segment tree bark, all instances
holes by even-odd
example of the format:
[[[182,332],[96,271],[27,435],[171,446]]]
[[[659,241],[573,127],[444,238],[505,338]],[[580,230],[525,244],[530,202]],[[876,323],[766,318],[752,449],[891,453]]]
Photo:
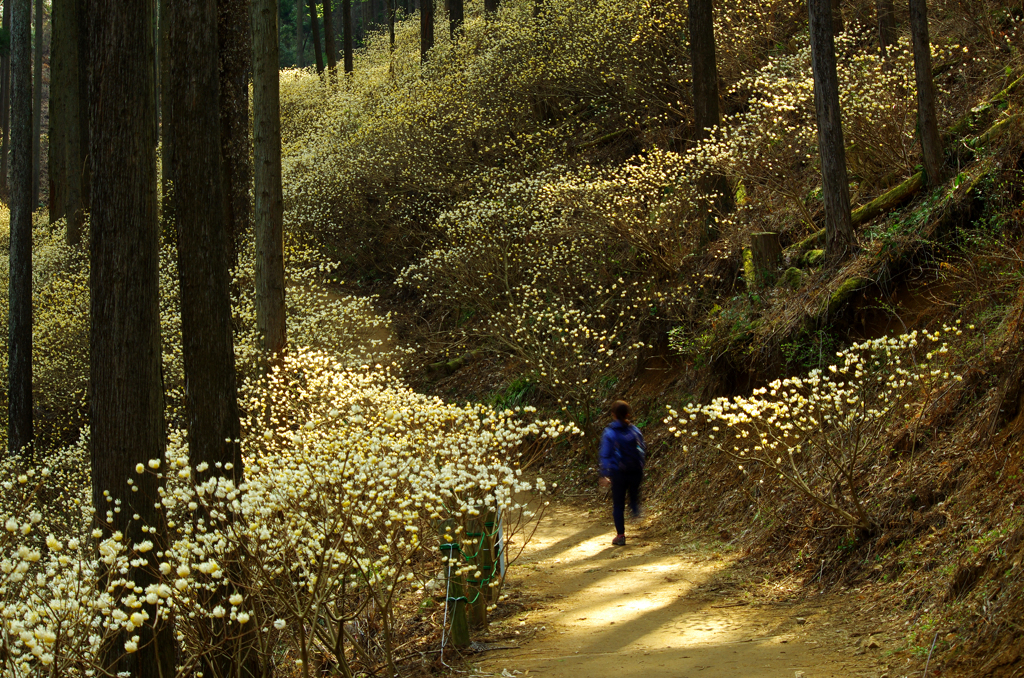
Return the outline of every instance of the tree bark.
[[[851,220],[849,191],[843,139],[830,0],[809,0],[809,9],[814,87],[819,151],[822,169],[823,193],[826,221],[826,258],[834,264],[853,252],[855,241]]]
[[[335,38],[335,31],[333,17],[333,0],[323,0],[323,20],[326,55],[326,60],[329,72],[332,76],[336,74],[337,58],[337,53]]]
[[[2,75],[0,75],[0,126],[2,126],[2,139],[0,139],[0,192],[6,197],[8,193],[8,165],[10,130],[11,80],[11,62],[10,51],[0,61],[0,68],[2,68]],[[2,28],[10,37],[10,6],[13,0],[7,0],[3,5]]]
[[[170,90],[176,93],[169,106],[169,117],[165,122],[173,151],[171,159],[171,175],[175,190],[172,200],[178,234],[177,241],[186,413],[190,461],[194,469],[205,461],[209,469],[196,472],[196,483],[223,472],[239,481],[242,466],[238,439],[240,434],[235,374],[230,296],[229,249],[230,199],[224,200],[222,184],[227,174],[221,171],[222,125],[226,111],[234,112],[238,103],[227,99],[238,96],[222,65],[238,55],[225,54],[226,48],[245,40],[231,39],[239,3],[224,0],[176,0],[172,3],[166,42],[174,55],[170,71]],[[229,646],[203,655],[205,675],[236,675],[235,654]],[[230,471],[218,470],[217,464],[230,464]],[[208,209],[210,205],[225,204],[225,210]],[[228,41],[217,40],[228,31]]]
[[[254,225],[256,252],[255,276],[257,325],[262,349],[270,356],[276,356],[284,351],[286,342],[284,261],[283,252],[283,205],[281,175],[280,101],[278,67],[278,13],[277,0],[253,0],[253,124],[255,172],[255,216]]]
[[[324,61],[321,44],[319,25],[316,7],[316,0],[308,0],[308,5],[310,13],[310,27],[313,38],[315,60],[318,73],[323,73],[324,69]]]
[[[165,121],[169,119],[169,104],[173,94],[169,89],[172,54],[167,43],[167,31],[170,16],[169,7],[174,0],[160,0],[158,23],[160,66],[160,82],[163,89],[160,99],[160,118]],[[167,127],[163,126],[161,130],[161,159],[160,176],[161,196],[160,211],[165,231],[165,236],[174,236],[171,196],[173,189],[171,179],[171,142]]]
[[[349,73],[353,72],[354,66],[353,50],[352,9],[351,0],[342,0],[343,37],[344,63],[344,72]]]
[[[918,105],[918,131],[921,142],[923,163],[928,186],[935,186],[943,182],[943,150],[938,128],[936,109],[936,93],[932,73],[926,0],[909,0],[910,19],[913,47]]]
[[[162,512],[154,508],[161,482],[154,473],[136,474],[135,465],[163,457],[165,441],[161,363],[159,296],[159,235],[156,199],[156,165],[154,127],[154,52],[152,4],[149,0],[91,0],[89,8],[89,50],[92,187],[90,297],[90,449],[95,520],[106,534],[119,530],[127,546],[152,537],[140,529],[146,524],[165,534]],[[135,678],[156,678],[174,675],[176,651],[172,624],[160,618],[153,606],[145,605],[151,621],[134,632],[141,637],[137,653],[125,654],[122,637],[115,638],[101,650],[100,661],[106,675],[124,671]],[[143,588],[155,582],[148,567],[134,567],[124,576]]]
[[[385,0],[385,9],[387,17],[389,40],[389,50],[393,53],[395,49],[395,16],[396,12],[395,5],[395,0]]]
[[[48,218],[51,225],[63,217],[66,211],[67,191],[66,122],[62,119],[66,116],[67,100],[70,88],[67,82],[67,50],[71,43],[64,34],[73,29],[74,25],[66,17],[67,3],[60,0],[51,0],[51,27],[50,82],[48,133]]]
[[[831,0],[832,26],[833,36],[837,36],[845,31],[842,13],[842,0]]]
[[[296,66],[299,68],[305,68],[304,55],[304,5],[303,0],[295,0],[296,14]]]
[[[31,0],[8,0],[12,5],[11,51],[12,91],[10,238],[9,264],[8,411],[8,449],[13,454],[31,455],[30,445],[33,440],[32,369],[32,108]]]
[[[880,51],[882,58],[888,58],[888,53],[891,48],[897,44],[897,36],[895,18],[895,12],[893,0],[876,0],[876,8]]]
[[[695,121],[695,140],[702,140],[708,138],[710,130],[720,125],[719,91],[718,86],[712,0],[689,0],[689,23]],[[730,185],[726,177],[718,172],[707,177],[703,190],[715,196],[713,203],[718,213],[723,214],[735,210],[735,204]],[[704,239],[711,240],[718,236],[713,220],[710,216],[705,228]]]
[[[40,197],[41,165],[41,116],[42,94],[42,65],[43,43],[43,0],[36,0],[34,16],[35,22],[34,67],[33,85],[32,122],[32,206],[33,210],[38,206]]]
[[[227,259],[232,268],[238,264],[237,251],[239,240],[251,231],[251,216],[250,189],[252,173],[249,145],[249,81],[252,71],[252,45],[250,0],[216,0],[218,9],[217,42],[219,49],[220,97],[220,135],[222,191],[225,216]]]
[[[455,41],[462,28],[464,21],[464,0],[449,0],[449,12],[450,34],[452,41]]]
[[[434,45],[434,0],[421,0],[420,17],[421,60],[426,62],[429,51]]]
[[[85,122],[86,94],[81,73],[82,32],[84,27],[80,24],[81,0],[53,0],[51,17],[51,84],[48,161],[50,184],[50,223],[65,217],[67,243],[74,247],[80,245],[85,216],[86,166],[87,135],[84,130]]]

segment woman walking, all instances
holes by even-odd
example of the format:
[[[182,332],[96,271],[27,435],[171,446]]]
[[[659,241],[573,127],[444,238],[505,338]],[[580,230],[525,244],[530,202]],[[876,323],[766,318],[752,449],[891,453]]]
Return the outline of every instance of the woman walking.
[[[637,517],[640,512],[640,488],[643,478],[646,450],[642,434],[631,422],[632,413],[629,404],[620,400],[612,404],[611,411],[613,420],[604,430],[600,452],[601,487],[607,487],[610,482],[613,499],[613,518],[617,533],[611,544],[615,546],[625,546],[624,519],[625,498],[628,492],[630,506],[633,516]]]

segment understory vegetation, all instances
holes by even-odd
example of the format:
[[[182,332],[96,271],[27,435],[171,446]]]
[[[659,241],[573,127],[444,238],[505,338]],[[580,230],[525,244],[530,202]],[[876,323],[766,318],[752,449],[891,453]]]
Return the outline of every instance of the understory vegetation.
[[[436,45],[421,65],[417,18],[399,18],[392,50],[386,32],[369,35],[350,75],[281,71],[289,354],[266,376],[255,327],[252,242],[242,248],[232,284],[245,480],[228,471],[201,482],[188,461],[174,249],[167,243],[161,261],[163,359],[169,443],[167,455],[138,470],[168,480],[162,507],[174,538],[159,546],[92,537],[87,442],[89,262],[83,251],[66,246],[61,223],[35,227],[35,407],[41,466],[3,469],[0,546],[3,676],[84,674],[106,635],[143,627],[142,599],[175,617],[187,676],[214,650],[237,657],[256,648],[285,675],[441,669],[424,644],[447,619],[430,591],[455,542],[474,547],[486,518],[501,512],[507,533],[527,536],[548,488],[538,472],[569,485],[595,482],[596,435],[611,400],[629,399],[650,443],[647,486],[661,524],[730,531],[748,555],[810,588],[875,587],[887,620],[906,623],[906,656],[953,674],[1012,676],[1024,666],[1024,517],[1024,240],[1023,11],[997,0],[930,1],[932,55],[949,179],[932,189],[922,183],[910,33],[880,55],[872,1],[848,0],[836,51],[857,250],[837,266],[824,262],[824,214],[806,5],[789,0],[718,3],[715,28],[724,122],[706,139],[695,141],[685,4],[655,0],[509,0],[490,18],[473,2],[454,41],[439,11]],[[774,233],[783,253],[767,266],[754,261],[753,241]],[[138,557],[152,566],[151,582],[122,581],[117,573]],[[457,574],[488,587],[474,560],[459,558]],[[724,175],[736,208],[725,212],[714,179]]]
[[[715,15],[724,123],[706,140],[695,143],[685,5],[661,3],[570,2],[507,4],[492,21],[470,11],[460,40],[441,40],[422,69],[416,64],[416,25],[399,23],[394,54],[383,35],[371,38],[353,74],[335,84],[304,71],[284,75],[288,222],[339,266],[347,289],[377,293],[402,340],[417,347],[406,368],[413,382],[436,393],[488,402],[525,401],[574,421],[587,432],[574,462],[548,461],[556,472],[589,484],[601,413],[616,396],[632,400],[653,441],[649,484],[662,502],[662,519],[729,529],[754,556],[813,587],[876,586],[888,595],[891,618],[910,622],[905,650],[913,661],[938,631],[931,667],[1013,673],[1022,639],[1013,619],[1021,612],[1020,426],[1021,203],[1024,193],[1019,81],[1022,71],[1020,9],[1001,3],[929,3],[933,64],[950,179],[933,190],[921,185],[913,60],[908,32],[881,56],[872,2],[843,3],[845,30],[836,40],[840,93],[858,251],[839,267],[823,266],[824,220],[806,10],[800,3],[735,2]],[[751,265],[752,235],[776,232],[783,255],[770,271]],[[737,209],[723,213],[708,177],[727,176]],[[745,450],[732,437],[756,447],[759,433],[778,450]],[[705,413],[685,422],[689,443],[671,412]],[[840,410],[822,414],[826,394]]]

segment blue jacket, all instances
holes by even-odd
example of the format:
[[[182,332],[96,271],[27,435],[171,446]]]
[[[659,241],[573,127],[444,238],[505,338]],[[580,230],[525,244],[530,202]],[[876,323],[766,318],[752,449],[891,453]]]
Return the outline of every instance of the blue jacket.
[[[600,471],[601,475],[608,477],[618,472],[620,467],[620,455],[628,455],[634,452],[639,456],[639,467],[643,469],[646,449],[642,434],[635,426],[614,420],[604,429],[600,451]]]

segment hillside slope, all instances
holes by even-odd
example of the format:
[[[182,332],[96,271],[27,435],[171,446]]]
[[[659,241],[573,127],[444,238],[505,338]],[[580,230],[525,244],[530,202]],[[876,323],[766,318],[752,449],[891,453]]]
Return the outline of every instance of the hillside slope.
[[[1024,201],[1020,7],[1002,3],[928,3],[949,181],[929,191],[920,180],[912,54],[905,33],[886,59],[878,54],[872,2],[844,2],[845,31],[837,40],[843,118],[859,251],[836,267],[821,265],[822,207],[805,6],[742,0],[718,11],[716,30],[725,120],[712,140],[694,143],[685,6],[675,3],[568,0],[556,3],[509,2],[488,22],[472,8],[460,39],[442,38],[421,68],[415,21],[400,22],[393,54],[381,35],[356,59],[356,72],[336,85],[306,71],[283,74],[288,225],[340,265],[336,278],[350,291],[371,292],[392,312],[401,341],[417,346],[408,374],[423,390],[512,408],[527,404],[568,416],[593,436],[610,399],[627,397],[652,441],[649,484],[665,520],[724,532],[752,555],[805,585],[876,590],[887,612],[906,623],[906,650],[944,673],[1009,676],[1021,671],[1024,523],[1020,515],[1024,361],[1021,205]],[[778,435],[783,418],[735,423],[740,438],[762,430],[785,450],[806,450],[792,468],[766,454],[746,464],[719,438],[709,409],[694,410],[689,443],[679,438],[685,406],[709,406],[717,396],[774,399],[784,377],[799,377],[794,397],[843,386],[843,403],[875,403],[879,425],[859,430],[854,447],[828,448],[846,424],[820,418],[791,422],[802,432]],[[592,483],[587,443],[572,456],[560,447],[539,461],[572,481]],[[751,251],[755,233],[776,233],[783,255],[777,266],[758,272]],[[884,380],[832,377],[827,368],[838,360],[878,351],[858,371]],[[726,175],[738,209],[720,214],[705,177]],[[939,333],[934,357],[917,346],[913,331]],[[867,518],[854,525],[840,512],[855,503]],[[896,391],[887,379],[907,369]]]

